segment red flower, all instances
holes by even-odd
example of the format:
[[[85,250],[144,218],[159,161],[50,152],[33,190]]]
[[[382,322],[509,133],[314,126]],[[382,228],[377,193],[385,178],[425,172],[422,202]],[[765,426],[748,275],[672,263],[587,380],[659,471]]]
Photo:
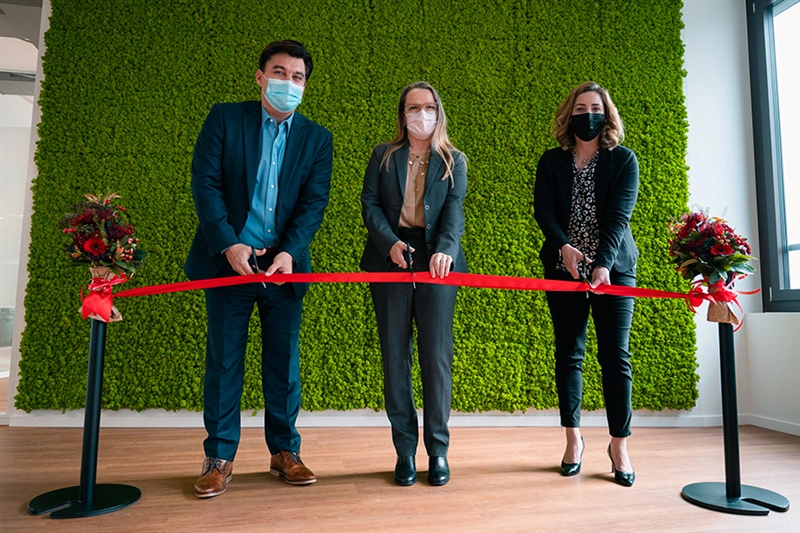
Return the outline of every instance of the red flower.
[[[83,244],[83,250],[87,253],[98,257],[105,253],[107,249],[105,242],[98,236],[94,236],[86,240]]]
[[[729,244],[725,243],[718,243],[713,245],[710,251],[712,255],[717,256],[724,256],[733,254],[734,252],[733,248]]]

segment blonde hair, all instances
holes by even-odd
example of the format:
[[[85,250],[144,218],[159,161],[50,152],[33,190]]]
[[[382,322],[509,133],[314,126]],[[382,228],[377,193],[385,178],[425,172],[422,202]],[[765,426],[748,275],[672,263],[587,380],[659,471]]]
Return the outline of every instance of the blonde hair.
[[[454,160],[451,150],[458,152],[447,136],[446,127],[447,123],[445,113],[439,96],[435,89],[428,83],[423,81],[418,81],[407,86],[401,91],[397,114],[397,130],[395,138],[388,143],[390,147],[384,154],[381,161],[381,166],[385,165],[388,172],[391,155],[405,145],[408,140],[407,128],[404,123],[406,98],[409,92],[414,89],[426,89],[432,93],[437,107],[437,124],[431,139],[431,148],[441,157],[445,164],[445,173],[442,179],[450,178],[451,186],[454,186],[452,175]]]
[[[570,124],[570,120],[575,102],[578,96],[586,92],[595,92],[600,95],[604,108],[605,120],[599,139],[600,146],[605,149],[613,149],[624,139],[624,128],[617,109],[612,100],[607,90],[594,82],[586,82],[574,88],[557,109],[553,134],[563,150],[569,150],[575,146],[575,137]]]

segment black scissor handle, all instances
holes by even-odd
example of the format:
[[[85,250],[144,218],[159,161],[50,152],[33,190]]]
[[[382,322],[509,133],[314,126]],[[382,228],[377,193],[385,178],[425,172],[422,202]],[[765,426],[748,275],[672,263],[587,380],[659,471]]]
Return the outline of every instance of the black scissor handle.
[[[413,264],[413,257],[410,249],[410,245],[408,242],[404,242],[406,248],[403,251],[403,256],[407,263],[408,267],[412,274],[412,276],[414,275]],[[412,286],[415,290],[416,284],[412,280]]]

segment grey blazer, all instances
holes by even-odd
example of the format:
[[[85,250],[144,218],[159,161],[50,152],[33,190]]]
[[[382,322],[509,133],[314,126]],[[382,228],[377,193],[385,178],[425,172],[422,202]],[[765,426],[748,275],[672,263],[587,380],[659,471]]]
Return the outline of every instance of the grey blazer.
[[[362,269],[369,272],[382,272],[388,270],[392,264],[388,254],[391,248],[399,239],[397,234],[404,198],[407,175],[409,147],[408,143],[392,154],[387,170],[386,165],[381,166],[381,160],[385,152],[390,148],[390,144],[381,144],[374,149],[366,170],[361,196],[362,216],[369,234],[360,263]],[[432,149],[425,184],[424,205],[425,211],[426,271],[432,255],[439,252],[449,255],[454,261],[452,271],[467,272],[467,266],[460,240],[464,232],[464,220],[463,205],[467,184],[465,159],[462,153],[456,151],[452,152],[454,158],[452,180],[443,178],[446,167],[441,157]]]

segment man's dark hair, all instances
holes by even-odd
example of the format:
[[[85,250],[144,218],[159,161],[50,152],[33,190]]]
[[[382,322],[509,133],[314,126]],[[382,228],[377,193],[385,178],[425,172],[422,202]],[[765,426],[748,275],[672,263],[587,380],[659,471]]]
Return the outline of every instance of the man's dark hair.
[[[263,71],[266,64],[272,56],[283,53],[295,58],[299,58],[304,61],[306,73],[305,72],[306,82],[310,78],[313,68],[313,64],[312,57],[304,47],[302,43],[292,40],[283,40],[270,43],[261,53],[259,61],[259,68]]]

